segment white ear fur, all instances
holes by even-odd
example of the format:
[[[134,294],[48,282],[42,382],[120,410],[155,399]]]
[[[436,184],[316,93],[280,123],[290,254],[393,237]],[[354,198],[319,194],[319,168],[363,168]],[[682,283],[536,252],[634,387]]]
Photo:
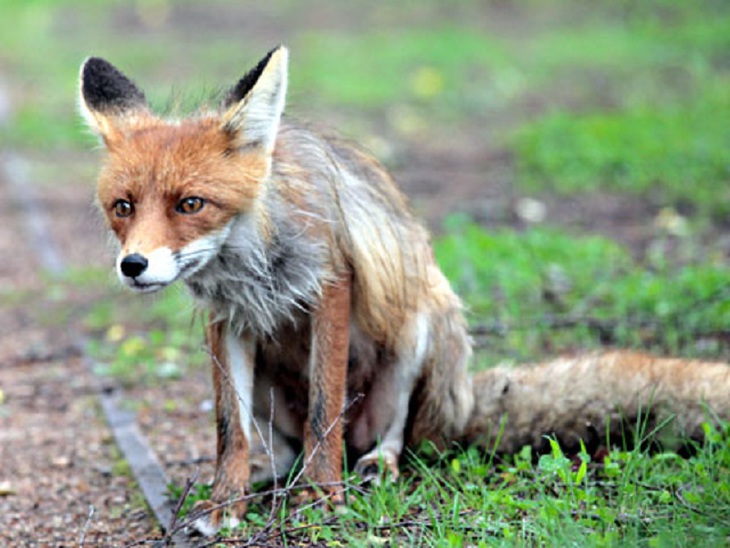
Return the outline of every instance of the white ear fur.
[[[101,127],[100,121],[94,114],[88,105],[84,97],[83,90],[84,87],[83,78],[86,60],[80,69],[79,84],[79,93],[77,99],[77,110],[90,130],[100,136],[103,132]]]
[[[260,74],[250,90],[241,100],[234,104],[224,113],[222,128],[225,132],[232,134],[240,148],[262,148],[264,152],[269,154],[273,151],[282,115],[284,111],[288,79],[288,51],[285,47],[281,46],[270,54],[268,59]]]

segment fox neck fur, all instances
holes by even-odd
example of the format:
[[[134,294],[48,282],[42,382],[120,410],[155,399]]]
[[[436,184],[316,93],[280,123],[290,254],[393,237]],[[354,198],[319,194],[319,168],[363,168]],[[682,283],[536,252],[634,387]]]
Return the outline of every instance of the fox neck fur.
[[[260,197],[261,202],[249,213],[243,213],[233,218],[226,227],[226,237],[218,251],[204,267],[185,281],[199,301],[214,310],[217,319],[225,319],[233,330],[239,334],[248,331],[264,336],[273,336],[280,325],[292,322],[310,309],[320,296],[323,284],[334,277],[330,249],[317,238],[317,233],[333,230],[332,220],[324,218],[325,212],[309,213],[300,205],[290,202],[281,191],[281,187],[295,185],[296,181],[278,177],[277,185],[269,184]],[[271,167],[274,174],[283,171],[277,162]]]

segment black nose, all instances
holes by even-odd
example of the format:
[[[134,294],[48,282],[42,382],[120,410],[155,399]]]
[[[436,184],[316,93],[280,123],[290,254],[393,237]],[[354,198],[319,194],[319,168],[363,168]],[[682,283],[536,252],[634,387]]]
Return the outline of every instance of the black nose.
[[[135,278],[144,272],[148,265],[147,259],[143,256],[137,253],[134,253],[126,256],[121,262],[120,267],[123,274],[127,277]]]

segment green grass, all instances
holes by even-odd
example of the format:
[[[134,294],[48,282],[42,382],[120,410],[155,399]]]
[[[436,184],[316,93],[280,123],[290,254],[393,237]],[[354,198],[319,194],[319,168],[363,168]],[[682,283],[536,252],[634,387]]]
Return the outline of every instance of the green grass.
[[[559,30],[553,29],[531,40],[530,54],[533,84],[554,94],[560,89],[564,97],[550,109],[516,127],[508,141],[514,157],[516,183],[524,192],[569,194],[598,191],[634,194],[657,207],[672,206],[722,222],[730,212],[729,165],[726,152],[730,146],[730,96],[727,92],[729,77],[726,53],[730,47],[730,14],[725,3],[688,3],[648,2],[626,4],[624,16]]]
[[[651,347],[661,352],[717,353],[719,341],[714,335],[728,329],[730,273],[722,263],[693,263],[680,266],[659,262],[654,265],[640,265],[619,244],[600,237],[576,237],[550,228],[539,228],[520,233],[508,230],[488,232],[464,219],[454,217],[447,225],[447,234],[435,242],[437,260],[467,304],[471,323],[486,325],[490,334],[487,350],[491,363],[500,358],[534,359],[548,352],[604,345]]]
[[[727,516],[730,511],[730,443],[727,432],[714,431],[695,457],[684,459],[665,453],[650,455],[638,450],[628,452],[614,451],[597,459],[583,452],[574,456],[565,455],[553,441],[551,453],[535,459],[528,450],[503,461],[492,461],[489,454],[475,449],[445,455],[436,463],[413,456],[401,480],[364,488],[353,475],[345,481],[349,501],[346,510],[335,514],[318,508],[292,506],[286,496],[275,501],[268,495],[251,497],[246,522],[234,531],[224,531],[222,536],[233,535],[266,543],[351,545],[488,546],[532,545],[567,546],[653,546],[724,545],[730,532]],[[194,490],[182,510],[186,512],[196,500],[210,496],[207,487]],[[179,497],[182,491],[173,488],[172,497]]]
[[[543,77],[556,73],[560,77],[575,71],[588,70],[624,78],[619,82],[603,81],[604,85],[620,86],[622,94],[634,97],[635,83],[649,84],[652,79],[657,83],[671,83],[677,92],[712,79],[713,75],[705,73],[714,66],[726,73],[724,58],[730,42],[727,31],[730,26],[730,14],[725,6],[718,4],[713,8],[707,5],[714,2],[697,2],[686,6],[672,17],[663,10],[649,11],[643,15],[608,18],[601,14],[583,24],[552,27],[532,38],[524,58]],[[670,79],[670,70],[683,79],[682,85]],[[651,86],[654,92],[662,91],[655,86]]]
[[[476,96],[475,88],[489,86],[488,77],[493,67],[503,67],[507,62],[506,53],[498,41],[488,35],[467,29],[445,26],[435,28],[422,28],[405,30],[395,34],[391,32],[375,32],[363,34],[306,34],[300,40],[301,53],[295,52],[294,59],[303,69],[293,68],[293,88],[317,90],[317,94],[327,103],[370,108],[386,108],[401,102],[414,102],[428,105],[429,111],[473,108],[468,92]]]
[[[564,194],[602,190],[645,195],[657,206],[696,207],[720,220],[730,214],[730,165],[727,152],[730,147],[730,93],[724,88],[699,95],[690,103],[656,108],[645,106],[613,112],[601,112],[583,115],[563,111],[543,118],[521,129],[514,141],[518,170],[523,184],[528,190]]]

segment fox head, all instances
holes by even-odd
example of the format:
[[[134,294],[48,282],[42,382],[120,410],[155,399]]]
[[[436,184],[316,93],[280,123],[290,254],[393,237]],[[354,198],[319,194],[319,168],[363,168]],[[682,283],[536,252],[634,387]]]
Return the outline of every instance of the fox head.
[[[271,170],[272,157],[286,96],[288,51],[283,46],[270,52],[228,92],[218,112],[180,121],[165,120],[152,113],[142,91],[116,68],[103,59],[92,57],[83,62],[80,73],[80,109],[91,129],[99,135],[108,153],[98,181],[97,201],[121,247],[116,263],[118,276],[125,285],[139,292],[154,291],[193,274],[202,268],[220,251],[235,220],[246,214],[255,223],[266,223],[260,199]]]

